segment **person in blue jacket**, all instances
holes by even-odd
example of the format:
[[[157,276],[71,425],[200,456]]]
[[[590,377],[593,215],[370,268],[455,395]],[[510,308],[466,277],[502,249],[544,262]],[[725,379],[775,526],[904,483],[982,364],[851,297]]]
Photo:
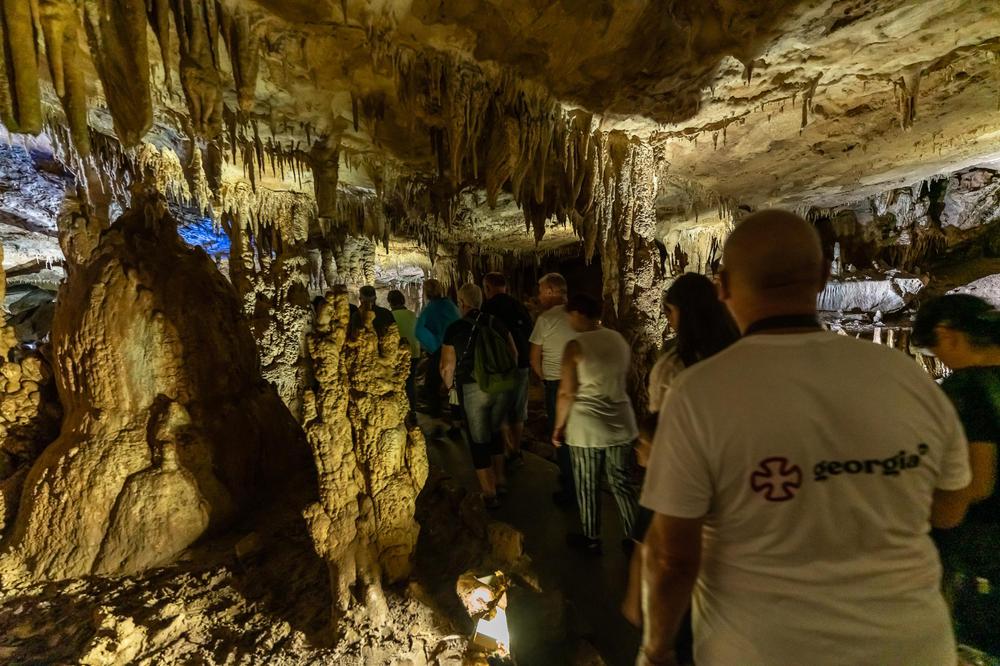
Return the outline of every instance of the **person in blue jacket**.
[[[441,416],[442,406],[440,365],[441,353],[445,332],[451,324],[461,318],[458,308],[445,294],[443,285],[437,279],[428,279],[423,284],[423,290],[426,303],[416,321],[415,334],[422,347],[430,356],[424,375],[424,388],[428,414],[435,417]]]

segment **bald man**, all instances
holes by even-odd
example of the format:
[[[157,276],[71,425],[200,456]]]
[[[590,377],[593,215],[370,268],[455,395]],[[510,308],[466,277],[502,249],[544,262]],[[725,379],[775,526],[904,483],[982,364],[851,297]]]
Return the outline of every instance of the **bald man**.
[[[752,214],[738,225],[725,245],[719,292],[745,335],[737,344],[679,375],[661,412],[641,500],[655,515],[645,541],[643,645],[637,664],[675,664],[672,643],[685,609],[692,603],[696,662],[700,666],[864,665],[955,665],[956,649],[947,610],[940,593],[940,563],[928,534],[930,527],[960,523],[966,507],[961,490],[971,481],[963,431],[948,400],[929,377],[899,351],[823,331],[816,317],[816,299],[829,274],[818,236],[807,222],[788,212],[772,210]]]

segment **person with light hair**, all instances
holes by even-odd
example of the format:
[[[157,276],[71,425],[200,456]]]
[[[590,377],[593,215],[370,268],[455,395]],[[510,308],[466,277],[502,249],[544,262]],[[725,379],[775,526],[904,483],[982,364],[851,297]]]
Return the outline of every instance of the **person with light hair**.
[[[501,433],[501,425],[508,408],[508,392],[492,393],[478,383],[475,370],[480,337],[486,335],[486,328],[491,329],[505,343],[512,362],[516,364],[517,348],[510,334],[499,319],[481,311],[483,300],[482,290],[477,285],[469,283],[462,286],[457,293],[461,318],[451,324],[446,331],[442,348],[440,372],[445,386],[454,388],[465,416],[464,422],[474,465],[486,507],[492,510],[500,507],[499,495],[506,493],[503,440]]]
[[[441,359],[441,349],[446,329],[462,316],[456,306],[446,295],[443,285],[437,279],[426,279],[423,284],[425,304],[418,317],[413,332],[423,348],[429,355],[424,376],[424,392],[428,415],[435,417],[442,417],[442,388],[439,370]]]
[[[530,337],[530,367],[543,383],[547,418],[547,433],[550,438],[554,432],[563,354],[567,343],[576,338],[577,332],[572,328],[566,308],[568,289],[567,281],[560,273],[548,273],[538,280],[539,301],[544,311],[538,316]],[[556,452],[561,487],[552,497],[558,505],[566,507],[573,506],[576,501],[572,465],[568,449],[560,446]]]
[[[640,502],[655,513],[644,539],[643,601],[644,623],[639,666],[675,664],[674,639],[688,606],[692,606],[695,663],[701,666],[837,666],[848,664],[935,666],[957,664],[956,646],[941,588],[941,564],[929,533],[931,526],[950,527],[962,522],[969,500],[964,490],[971,480],[967,442],[953,405],[921,368],[897,350],[825,331],[817,320],[817,297],[826,284],[830,269],[815,229],[798,215],[769,209],[746,216],[725,243],[718,288],[744,337],[678,375],[663,402]]]

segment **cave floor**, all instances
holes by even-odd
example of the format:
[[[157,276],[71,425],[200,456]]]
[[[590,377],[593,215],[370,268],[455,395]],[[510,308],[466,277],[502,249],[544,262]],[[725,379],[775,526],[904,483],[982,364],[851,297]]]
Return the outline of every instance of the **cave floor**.
[[[569,648],[575,636],[590,643],[609,666],[629,665],[634,663],[640,636],[639,631],[626,621],[619,610],[627,579],[628,561],[620,546],[623,534],[612,497],[606,490],[602,498],[602,535],[605,553],[597,559],[570,549],[565,542],[565,534],[581,530],[575,509],[559,509],[550,498],[557,485],[557,468],[555,464],[525,450],[524,465],[510,473],[509,491],[501,508],[491,514],[491,518],[511,524],[525,535],[524,547],[543,586],[559,588],[566,600],[568,640],[555,642],[529,625],[519,632],[518,611],[513,598],[509,610],[513,649],[520,666],[548,663],[582,663],[579,648]],[[430,465],[442,468],[458,483],[471,492],[478,492],[478,485],[465,439],[435,438],[428,436],[427,446]],[[438,423],[421,416],[420,423],[424,432],[430,434]]]

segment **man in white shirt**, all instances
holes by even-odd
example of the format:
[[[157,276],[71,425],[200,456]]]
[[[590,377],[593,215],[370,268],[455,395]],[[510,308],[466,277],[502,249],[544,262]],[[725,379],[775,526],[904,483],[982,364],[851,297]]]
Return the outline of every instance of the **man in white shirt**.
[[[548,273],[539,280],[539,299],[544,311],[537,319],[530,337],[530,365],[535,374],[543,381],[548,425],[548,436],[551,437],[554,428],[563,354],[566,344],[577,336],[571,325],[565,307],[568,289],[566,280],[560,273]],[[567,447],[559,447],[557,451],[557,461],[559,465],[561,490],[554,494],[555,503],[565,506],[575,505],[575,492],[571,462]]]
[[[645,540],[643,646],[636,663],[651,666],[676,663],[671,644],[689,601],[693,606],[696,663],[700,666],[872,665],[949,666],[957,663],[953,633],[940,588],[940,562],[928,534],[930,527],[958,524],[967,504],[961,491],[970,481],[966,443],[956,413],[940,389],[904,353],[821,330],[816,317],[816,296],[823,288],[829,271],[816,231],[800,217],[781,211],[761,211],[740,222],[726,244],[719,291],[746,337],[679,376],[662,407],[641,501],[656,513]]]

